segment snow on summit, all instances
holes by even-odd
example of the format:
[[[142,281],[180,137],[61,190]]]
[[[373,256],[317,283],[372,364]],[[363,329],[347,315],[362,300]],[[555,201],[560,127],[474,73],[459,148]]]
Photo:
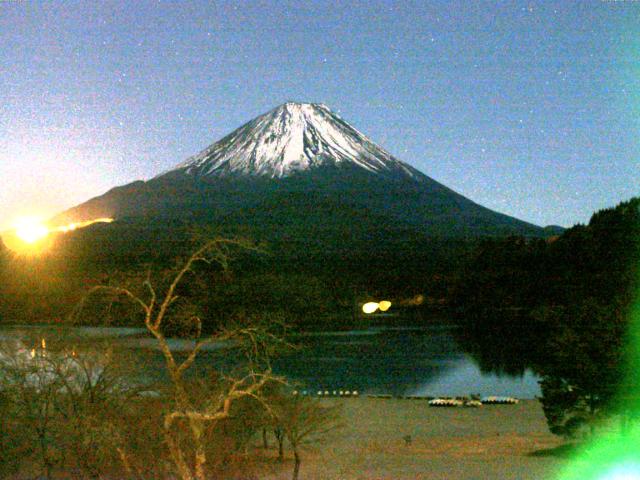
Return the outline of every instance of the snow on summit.
[[[275,177],[284,177],[296,172],[328,164],[350,163],[368,171],[378,173],[390,173],[410,177],[422,176],[417,170],[398,160],[347,123],[323,104],[288,102],[254,119],[171,170],[201,177],[230,175],[245,175]]]

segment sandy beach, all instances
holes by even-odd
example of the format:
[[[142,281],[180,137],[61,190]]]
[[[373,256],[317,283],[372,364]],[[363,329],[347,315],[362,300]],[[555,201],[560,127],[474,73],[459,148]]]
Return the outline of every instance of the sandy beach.
[[[430,408],[424,400],[364,398],[323,400],[343,404],[343,427],[337,430],[325,444],[309,446],[303,457],[301,479],[352,480],[361,479],[392,480],[426,479],[435,480],[468,480],[497,479],[502,480],[551,479],[567,460],[549,453],[564,442],[549,432],[540,404],[535,400],[525,400],[516,405],[484,406],[477,408]],[[287,452],[287,462],[282,469],[276,468],[264,478],[281,480],[290,477],[291,453]],[[403,437],[411,435],[411,442],[408,446]]]

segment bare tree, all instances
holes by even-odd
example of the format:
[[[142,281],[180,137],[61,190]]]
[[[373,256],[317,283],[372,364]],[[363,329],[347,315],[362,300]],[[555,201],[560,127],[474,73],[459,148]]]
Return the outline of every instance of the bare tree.
[[[91,289],[77,308],[75,314],[79,313],[91,298],[97,295],[105,295],[113,301],[126,299],[139,307],[144,315],[144,322],[147,329],[155,338],[164,358],[172,389],[172,404],[163,417],[163,430],[164,438],[177,473],[182,480],[205,480],[207,459],[206,433],[221,421],[229,418],[232,405],[240,399],[252,398],[270,412],[270,407],[263,397],[262,390],[268,383],[284,381],[272,374],[269,358],[275,344],[281,343],[281,338],[270,331],[268,324],[250,324],[221,327],[212,335],[203,338],[201,318],[194,314],[190,319],[195,334],[192,347],[184,359],[176,358],[163,331],[171,310],[179,299],[178,289],[198,263],[217,264],[227,270],[233,249],[256,250],[255,246],[248,241],[235,239],[215,239],[206,242],[189,257],[173,276],[165,291],[161,293],[152,285],[150,272],[142,283],[144,291],[138,295],[130,288],[110,286],[98,286]],[[214,342],[222,342],[240,347],[247,357],[244,374],[231,377],[220,375],[218,391],[211,391],[207,398],[202,398],[202,392],[189,388],[185,375],[203,348]]]
[[[10,432],[12,448],[16,453],[15,469],[27,467],[45,478],[50,478],[63,469],[67,478],[102,478],[105,473],[114,474],[118,459],[113,453],[116,446],[113,441],[118,427],[118,419],[126,416],[130,410],[131,399],[140,393],[128,374],[128,369],[122,370],[109,346],[100,346],[93,340],[78,347],[79,338],[69,339],[65,332],[50,330],[37,333],[38,342],[28,338],[3,343],[0,348],[0,394],[5,400],[4,406],[11,421],[3,422],[4,428]],[[20,471],[22,476],[30,472]]]
[[[55,407],[56,398],[63,386],[62,374],[68,374],[58,365],[56,360],[43,356],[34,349],[30,350],[20,341],[3,343],[0,353],[0,389],[11,406],[13,420],[17,423],[14,434],[19,434],[21,438],[13,437],[13,443],[22,445],[23,453],[31,459],[35,467],[40,470],[38,474],[50,479],[54,469],[61,461],[62,452],[57,446],[57,438],[60,433],[58,428]]]
[[[298,480],[302,458],[301,454],[305,445],[320,441],[330,432],[340,426],[338,406],[324,406],[317,400],[310,397],[299,395],[293,395],[283,392],[279,401],[274,403],[274,410],[277,423],[276,429],[283,433],[290,445],[294,456],[294,466],[292,476],[292,480]]]
[[[64,436],[61,440],[61,448],[72,453],[67,463],[69,469],[72,464],[75,471],[81,472],[83,478],[99,479],[115,475],[122,476],[128,472],[122,470],[118,449],[124,444],[119,440],[126,436],[127,422],[132,418],[142,416],[143,399],[141,395],[148,390],[148,386],[139,384],[134,378],[131,358],[121,352],[115,353],[110,345],[85,340],[83,345],[68,348],[60,354],[73,366],[74,375],[59,375],[64,386],[55,402],[56,412],[65,426]]]

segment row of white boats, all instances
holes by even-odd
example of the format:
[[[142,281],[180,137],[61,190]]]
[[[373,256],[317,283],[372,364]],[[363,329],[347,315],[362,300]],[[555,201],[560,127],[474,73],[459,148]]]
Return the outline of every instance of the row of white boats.
[[[485,397],[479,399],[457,398],[435,398],[428,401],[429,406],[438,407],[479,407],[483,405],[514,405],[519,403],[519,399],[513,397],[493,396]]]
[[[519,403],[519,399],[507,396],[488,396],[480,398],[460,397],[438,397],[416,396],[403,396],[395,397],[390,394],[367,394],[363,396],[368,398],[389,399],[394,398],[412,400],[423,400],[427,401],[429,406],[438,407],[479,407],[483,405],[513,405]],[[356,390],[317,390],[316,392],[307,390],[298,391],[294,389],[293,395],[325,397],[360,397],[360,392]]]

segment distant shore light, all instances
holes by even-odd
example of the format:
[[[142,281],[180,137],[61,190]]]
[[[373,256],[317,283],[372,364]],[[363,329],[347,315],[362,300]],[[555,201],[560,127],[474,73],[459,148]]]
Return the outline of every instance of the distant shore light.
[[[375,312],[379,308],[379,304],[376,302],[366,302],[362,307],[362,311],[366,314],[370,314]]]
[[[392,304],[390,301],[384,300],[380,302],[379,303],[379,308],[381,312],[386,312],[390,308]]]

